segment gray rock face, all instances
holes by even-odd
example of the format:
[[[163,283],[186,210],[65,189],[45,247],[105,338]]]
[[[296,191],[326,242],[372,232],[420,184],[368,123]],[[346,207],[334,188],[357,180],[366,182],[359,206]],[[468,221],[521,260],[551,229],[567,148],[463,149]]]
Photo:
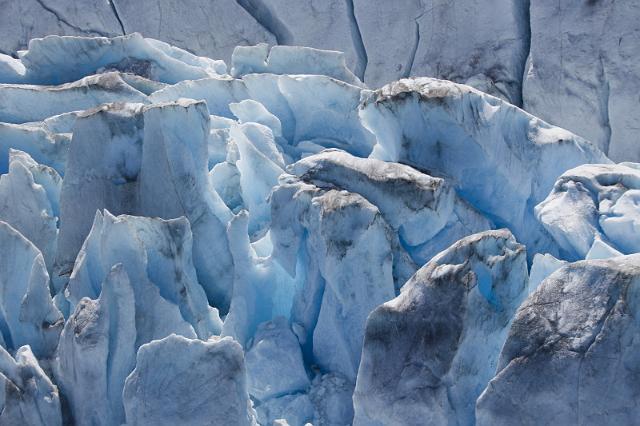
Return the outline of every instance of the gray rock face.
[[[521,85],[522,73],[528,52],[527,11],[528,2],[516,0],[501,0],[497,1],[473,0],[458,4],[443,0],[426,0],[378,1],[354,0],[356,17],[358,21],[368,59],[365,81],[373,87],[378,87],[390,81],[411,76],[427,76],[446,79],[461,83],[466,83],[516,104],[521,102]]]
[[[608,260],[583,261],[565,266],[548,277],[518,310],[501,354],[496,375],[477,402],[477,425],[512,425],[514,417],[523,425],[546,424],[572,424],[591,425],[636,423],[639,415],[640,384],[638,367],[640,363],[638,314],[640,310],[640,255],[631,255]]]
[[[11,54],[18,50],[26,48],[29,41],[34,38],[47,36],[51,34],[87,36],[102,36],[111,37],[123,34],[117,18],[110,7],[111,2],[96,0],[84,0],[80,2],[70,2],[63,0],[33,0],[19,1],[3,0],[0,5],[3,12],[0,18],[1,35],[0,40],[0,52]]]
[[[524,246],[518,244],[507,229],[480,233],[462,239],[435,257],[407,282],[398,297],[382,305],[372,312],[367,321],[362,357],[354,397],[355,425],[473,424],[475,401],[486,383],[493,377],[501,347],[506,337],[512,316],[525,296],[528,276]]]

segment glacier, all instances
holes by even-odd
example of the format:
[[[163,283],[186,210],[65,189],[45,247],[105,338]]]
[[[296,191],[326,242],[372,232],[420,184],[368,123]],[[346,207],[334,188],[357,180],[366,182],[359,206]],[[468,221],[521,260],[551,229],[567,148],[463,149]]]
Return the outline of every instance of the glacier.
[[[523,423],[627,424],[635,421],[640,392],[637,388],[637,286],[640,257],[640,166],[633,151],[616,151],[628,141],[627,135],[607,147],[597,130],[563,129],[543,119],[564,123],[551,107],[537,114],[527,79],[544,68],[528,20],[539,19],[538,4],[526,9],[510,0],[496,2],[506,13],[494,23],[482,0],[471,0],[458,14],[446,2],[327,2],[309,10],[308,1],[233,1],[229,7],[193,0],[194,10],[163,2],[97,3],[89,18],[58,0],[12,5],[9,12],[46,10],[49,19],[30,31],[57,32],[65,34],[31,39],[27,50],[0,56],[0,425],[329,425],[511,424]],[[441,53],[434,46],[446,39],[448,29],[477,31],[472,44],[456,37]],[[28,46],[14,37],[0,42],[2,52]],[[414,45],[408,59],[393,41],[401,36]],[[172,25],[151,26],[133,14],[153,16]],[[27,24],[0,17],[3,29]],[[217,26],[215,44],[208,32],[199,32],[207,24]],[[194,24],[184,31],[174,26],[181,18]],[[344,53],[319,47],[339,48],[344,38],[350,41]],[[313,37],[318,31],[331,31],[322,44]],[[310,13],[316,19],[307,29],[299,26]],[[195,53],[167,43],[185,47],[185,35]]]

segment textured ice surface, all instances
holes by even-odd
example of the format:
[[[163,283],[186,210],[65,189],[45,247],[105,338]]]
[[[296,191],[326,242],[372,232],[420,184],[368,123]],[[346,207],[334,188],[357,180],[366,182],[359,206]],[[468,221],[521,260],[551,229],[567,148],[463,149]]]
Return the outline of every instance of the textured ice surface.
[[[474,424],[477,399],[486,388],[477,410],[479,422],[512,424],[517,414],[505,408],[517,395],[554,423],[585,415],[583,400],[595,414],[583,423],[607,423],[602,407],[611,406],[614,424],[631,422],[621,407],[634,405],[634,359],[635,277],[638,228],[637,163],[614,164],[589,141],[545,122],[508,103],[467,86],[433,78],[405,79],[373,92],[361,80],[403,76],[425,69],[519,103],[520,74],[528,47],[526,3],[499,1],[488,9],[482,0],[459,2],[343,2],[239,1],[228,6],[199,0],[126,3],[116,0],[92,8],[96,34],[107,35],[114,16],[122,32],[133,27],[184,46],[186,36],[195,50],[235,52],[229,66],[136,34],[112,38],[49,37],[32,41],[29,50],[12,57],[0,55],[0,297],[1,373],[6,385],[0,423],[104,425],[190,424],[341,425],[355,424]],[[531,323],[514,314],[528,294],[523,310],[550,312],[535,333],[552,333],[559,317],[578,327],[594,322],[594,367],[539,409],[533,387],[554,384],[522,367],[522,382],[502,379],[522,358],[507,359],[515,345],[538,345]],[[59,0],[43,0],[6,10],[43,10],[63,28],[83,33],[83,15]],[[552,345],[571,336],[561,326],[545,347],[550,353],[534,371],[552,375],[556,360],[578,355]],[[605,380],[607,368],[632,383],[620,390],[583,380]],[[344,53],[284,45],[301,40],[313,47],[335,46],[348,35]],[[582,265],[608,265],[618,272],[586,277]],[[623,322],[593,320],[603,308],[626,314]],[[612,306],[601,293],[560,288],[571,281],[577,288],[607,286]],[[623,337],[602,347],[598,329]],[[383,36],[393,29],[411,49]],[[278,46],[247,46],[255,36]],[[17,377],[15,365],[25,365],[25,380]],[[150,25],[144,16],[154,16],[161,25]],[[174,25],[189,18],[188,29]],[[505,13],[495,18],[496,4]]]
[[[76,0],[72,4],[64,0],[24,0],[4,3],[0,24],[0,82],[19,82],[26,70],[21,63],[8,55],[19,56],[18,50],[27,48],[29,40],[51,34],[111,37],[126,34],[135,40],[114,42],[137,63],[157,61],[151,68],[168,72],[176,67],[162,53],[188,64],[194,63],[190,53],[147,41],[141,42],[132,33],[137,32],[210,58],[222,59],[230,63],[235,46],[251,46],[263,43],[287,49],[297,45],[345,52],[344,58],[349,69],[371,87],[377,88],[391,81],[410,76],[429,76],[464,83],[507,100],[546,120],[591,140],[617,161],[640,159],[640,150],[636,146],[637,122],[640,110],[635,94],[637,87],[639,37],[636,24],[640,14],[640,6],[632,1],[583,1],[561,2],[553,0],[466,0],[462,3],[444,0],[242,0],[226,2],[203,0],[121,1]],[[263,67],[268,49],[263,47],[253,63]],[[79,70],[77,59],[64,58],[71,68]]]
[[[581,166],[567,171],[559,177],[550,194],[535,210],[537,217],[557,242],[567,258],[575,260],[583,259],[588,255],[602,257],[605,250],[611,253],[620,252],[627,254],[640,252],[640,166],[636,163],[622,163],[617,165],[613,164]]]
[[[587,141],[565,130],[554,127],[507,103],[466,86],[440,80],[423,78],[402,80],[386,86],[364,99],[360,115],[367,128],[375,134],[377,142],[371,156],[382,160],[406,163],[435,176],[447,176],[463,198],[494,221],[495,225],[509,227],[517,238],[529,247],[529,255],[552,248],[552,242],[533,215],[532,207],[545,198],[554,180],[564,171],[579,164],[596,162],[609,163],[605,155]]]
[[[498,356],[507,334],[511,317],[526,295],[527,275],[525,246],[518,244],[508,230],[498,230],[472,235],[459,241],[435,257],[409,280],[398,297],[382,305],[372,312],[367,322],[363,352],[354,398],[355,425],[418,424],[473,424],[475,400],[495,372]]]
[[[110,270],[103,283],[100,297],[96,300],[85,298],[80,301],[72,315],[68,318],[61,336],[58,351],[57,381],[69,404],[77,425],[119,425],[125,422],[122,395],[125,379],[135,366],[136,348],[136,307],[134,290],[123,265],[119,263]]]
[[[174,103],[152,105],[147,108],[137,104],[116,104],[106,105],[83,114],[76,122],[61,196],[60,235],[56,265],[59,274],[67,274],[90,228],[96,210],[105,208],[115,214],[130,214],[161,217],[168,219],[186,216],[190,222],[194,240],[193,255],[197,274],[212,302],[223,309],[228,309],[232,272],[231,256],[227,248],[225,222],[232,216],[216,192],[211,191],[207,171],[207,147],[209,131],[209,116],[204,102],[182,101]]]
[[[49,290],[49,278],[42,253],[18,231],[5,222],[0,221],[0,320],[1,346],[13,352],[24,345],[29,345],[35,356],[44,358],[53,356],[64,321],[61,313],[54,305]]]
[[[0,423],[4,425],[55,426],[62,426],[62,421],[60,399],[58,389],[39,364],[29,345],[18,348],[13,358],[4,348],[0,347],[0,385],[2,389],[0,393]]]
[[[242,426],[255,424],[254,414],[248,398],[244,360],[241,346],[229,338],[214,338],[208,341],[194,340],[175,335],[171,335],[163,339],[153,341],[141,347],[137,354],[136,367],[127,378],[123,394],[127,425],[168,425],[183,424],[185,420],[190,424],[196,425],[213,424],[225,424]]]
[[[637,60],[640,50],[640,34],[636,23],[640,14],[640,4],[633,2],[592,1],[563,3],[549,0],[531,2],[531,50],[524,76],[524,107],[532,113],[590,139],[613,159],[617,161],[640,161],[640,149],[637,143],[637,123],[640,118],[637,96],[637,76],[640,71],[640,64]]]
[[[0,219],[13,227],[28,239],[42,252],[48,271],[51,271],[55,254],[58,230],[57,229],[58,205],[62,180],[55,170],[49,167],[37,164],[29,155],[23,152],[10,149],[9,156],[9,173],[0,176]]]
[[[113,266],[122,263],[134,290],[136,306],[136,346],[173,333],[205,339],[220,332],[221,325],[217,310],[209,306],[203,289],[197,280],[192,261],[192,237],[188,222],[184,217],[171,220],[123,215],[116,217],[105,210],[104,214],[97,212],[90,232],[79,253],[67,286],[64,292],[73,310],[85,296],[95,300],[100,295],[103,285]]]
[[[508,337],[500,356],[497,372],[477,402],[477,420],[479,425],[500,425],[513,424],[514,418],[525,424],[553,423],[594,425],[599,424],[632,424],[638,416],[637,398],[640,391],[636,367],[638,363],[638,300],[640,265],[637,254],[608,260],[595,260],[579,262],[563,267],[546,279],[518,310]]]

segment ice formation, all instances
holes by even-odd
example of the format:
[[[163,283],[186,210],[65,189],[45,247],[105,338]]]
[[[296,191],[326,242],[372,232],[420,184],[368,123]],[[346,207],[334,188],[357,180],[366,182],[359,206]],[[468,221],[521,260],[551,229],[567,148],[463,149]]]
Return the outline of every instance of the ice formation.
[[[498,1],[508,12],[499,20],[499,45],[487,48],[489,11],[475,0],[458,15],[444,1],[426,5],[376,2],[368,11],[362,0],[322,2],[307,32],[297,25],[308,12],[308,2],[239,0],[223,9],[218,2],[195,1],[187,13],[168,2],[97,3],[92,10],[90,30],[64,1],[12,2],[9,14],[44,8],[49,16],[35,31],[56,26],[69,33],[111,37],[48,37],[33,40],[15,57],[0,55],[0,382],[0,424],[53,425],[307,425],[512,424],[522,411],[524,421],[591,424],[633,423],[638,397],[635,348],[640,240],[640,165],[631,162],[615,164],[602,150],[615,153],[594,133],[595,144],[518,108],[529,38],[521,28],[530,18],[519,2]],[[471,44],[459,37],[438,54],[434,49],[451,26],[462,27],[473,16],[477,21],[466,30],[482,29]],[[218,53],[229,65],[135,33],[115,36],[135,28],[180,45],[190,36],[195,52]],[[312,33],[329,30],[325,43],[335,48],[348,37],[346,53],[291,46],[296,42],[314,45]],[[183,30],[132,18],[143,11],[164,20],[189,19],[194,24]],[[412,40],[412,53],[395,49],[386,32]],[[23,43],[15,37],[0,41],[0,49],[15,49]],[[530,56],[527,79],[545,64]],[[385,17],[391,12],[407,25],[389,27]],[[215,25],[218,40],[197,29]],[[404,78],[422,71],[439,78]]]
[[[478,400],[476,412],[478,425],[495,425],[512,424],[516,415],[521,423],[602,424],[632,424],[638,416],[637,398],[640,391],[636,367],[638,363],[638,290],[640,272],[638,254],[606,260],[592,260],[577,262],[563,267],[546,279],[518,310],[498,362],[497,373]]]
[[[344,64],[362,81],[374,88],[408,76],[430,76],[467,84],[521,106],[534,115],[589,139],[615,161],[640,161],[640,150],[636,145],[637,122],[640,117],[640,109],[635,94],[637,87],[639,36],[636,24],[640,15],[640,6],[632,1],[482,0],[465,0],[463,4],[445,0],[322,0],[239,0],[227,2],[204,0],[121,1],[74,0],[23,0],[5,2],[0,20],[0,81],[20,83],[26,67],[18,58],[20,49],[27,49],[31,39],[52,34],[75,36],[110,37],[140,33],[203,56],[231,61],[235,45],[251,46],[263,43],[288,48],[296,45],[344,52]],[[193,55],[170,48],[165,43],[137,41],[130,43],[136,46],[135,64],[144,64],[151,56],[162,67],[172,58],[193,64]],[[256,71],[265,72],[267,47],[254,50],[258,61]],[[102,66],[118,63],[122,56],[107,55]],[[70,69],[78,65],[66,57]],[[213,65],[213,72],[220,73],[220,65]],[[288,73],[301,73],[298,67]]]
[[[505,341],[511,319],[525,296],[528,279],[525,248],[517,242],[507,229],[476,234],[462,239],[446,250],[437,255],[405,284],[399,296],[374,310],[368,318],[361,363],[354,397],[355,425],[419,424],[474,424],[475,400],[494,374],[500,349]]]

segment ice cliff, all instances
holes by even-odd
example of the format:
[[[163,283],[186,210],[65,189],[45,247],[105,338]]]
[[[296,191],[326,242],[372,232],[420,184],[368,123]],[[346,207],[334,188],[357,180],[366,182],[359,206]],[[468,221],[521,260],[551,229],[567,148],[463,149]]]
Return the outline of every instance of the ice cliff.
[[[135,1],[115,0],[1,0],[0,5],[0,56],[0,73],[15,78],[22,68],[19,58],[31,39],[48,35],[95,36],[112,37],[136,32],[207,57],[229,61],[236,45],[248,46],[264,43],[281,46],[297,45],[344,52],[344,59],[349,71],[373,88],[409,76],[428,76],[467,84],[508,101],[547,121],[587,138],[616,161],[640,161],[640,151],[636,142],[637,124],[640,114],[636,93],[638,84],[640,37],[636,24],[640,16],[640,4],[634,1],[594,0],[572,1],[542,0],[322,0],[212,0],[139,0]],[[266,65],[247,64],[246,70],[262,72],[269,66],[271,73],[281,65],[280,52],[275,50]],[[153,50],[163,50],[164,43],[154,42]],[[299,68],[290,68],[288,73],[300,73]],[[131,61],[132,66],[145,66]]]
[[[499,1],[505,15],[496,23],[504,40],[492,48],[494,66],[485,52],[489,14],[478,0],[456,15],[444,4],[375,4],[367,10],[360,0],[322,3],[308,32],[298,28],[307,3],[239,1],[216,14],[217,2],[179,15],[194,22],[181,33],[171,26],[137,28],[173,42],[193,37],[194,49],[229,60],[208,59],[137,33],[115,36],[147,23],[130,18],[144,10],[169,23],[181,9],[147,2],[96,2],[90,15],[80,15],[65,2],[10,3],[11,14],[42,8],[49,16],[42,29],[113,37],[51,36],[33,39],[17,57],[0,56],[0,382],[0,425],[378,425],[558,423],[567,424],[633,424],[640,396],[637,349],[640,230],[640,165],[614,162],[605,154],[598,132],[575,135],[519,108],[525,59],[536,38],[521,31],[530,17],[517,2]],[[459,37],[439,54],[433,47],[448,25],[462,26],[473,15],[480,30],[472,46]],[[297,42],[313,45],[311,33],[335,28],[325,42],[336,48],[346,36],[355,46],[344,53],[288,45]],[[395,58],[382,29],[416,41],[412,58]],[[196,28],[204,24],[219,26],[216,44]],[[396,13],[407,25],[390,27],[381,17]],[[530,57],[526,69],[543,69],[538,58]],[[421,72],[471,84],[410,75]],[[279,45],[245,45],[255,39]]]

